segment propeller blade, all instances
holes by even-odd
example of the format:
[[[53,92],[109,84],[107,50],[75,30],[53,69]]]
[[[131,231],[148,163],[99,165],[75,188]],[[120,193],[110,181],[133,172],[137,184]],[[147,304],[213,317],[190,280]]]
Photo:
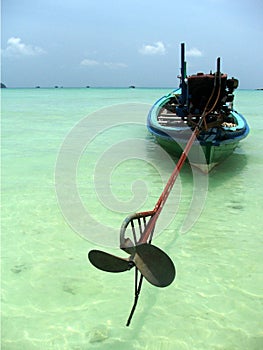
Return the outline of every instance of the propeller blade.
[[[136,246],[136,252],[133,258],[133,260],[136,266],[145,278],[149,282],[155,286],[160,287],[165,287],[171,284],[175,278],[176,272],[175,267],[172,261],[168,255],[156,246],[146,243]]]
[[[97,268],[104,271],[111,272],[121,272],[129,270],[134,266],[134,263],[130,260],[125,258],[121,258],[107,253],[99,250],[92,250],[88,253],[88,257],[91,263]]]

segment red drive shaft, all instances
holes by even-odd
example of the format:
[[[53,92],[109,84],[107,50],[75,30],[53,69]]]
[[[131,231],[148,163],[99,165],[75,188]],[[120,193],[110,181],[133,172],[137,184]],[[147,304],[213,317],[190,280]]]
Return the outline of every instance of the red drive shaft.
[[[155,206],[154,210],[148,213],[153,213],[153,215],[149,221],[144,232],[142,237],[141,238],[138,243],[140,244],[143,243],[147,243],[149,237],[153,231],[154,228],[157,220],[166,201],[171,191],[180,171],[182,167],[197,136],[199,132],[199,124],[194,130],[184,150],[181,155],[181,156],[172,173],[164,189]]]

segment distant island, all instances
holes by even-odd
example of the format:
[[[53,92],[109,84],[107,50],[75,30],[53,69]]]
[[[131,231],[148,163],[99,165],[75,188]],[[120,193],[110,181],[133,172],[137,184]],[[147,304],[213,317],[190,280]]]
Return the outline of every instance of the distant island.
[[[1,83],[1,88],[7,88],[5,84]]]

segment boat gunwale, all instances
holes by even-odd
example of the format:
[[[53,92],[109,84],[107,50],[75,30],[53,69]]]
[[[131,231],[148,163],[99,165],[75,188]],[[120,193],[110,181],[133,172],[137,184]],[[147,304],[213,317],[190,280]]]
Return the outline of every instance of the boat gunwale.
[[[165,138],[167,141],[177,139],[182,141],[186,139],[184,135],[192,129],[187,125],[187,123],[185,127],[181,126],[169,126],[161,125],[158,120],[158,116],[160,109],[164,106],[167,101],[175,95],[180,95],[180,88],[173,91],[162,97],[154,103],[148,114],[147,121],[147,127],[150,133],[156,136]],[[223,126],[219,127],[225,132],[225,139],[215,139],[213,142],[214,145],[218,145],[230,143],[239,141],[243,139],[248,135],[249,131],[249,127],[246,120],[243,115],[236,111],[237,110],[232,109],[229,114],[231,114],[236,121],[237,125],[233,127]],[[208,142],[199,138],[196,142],[201,144],[206,145]]]

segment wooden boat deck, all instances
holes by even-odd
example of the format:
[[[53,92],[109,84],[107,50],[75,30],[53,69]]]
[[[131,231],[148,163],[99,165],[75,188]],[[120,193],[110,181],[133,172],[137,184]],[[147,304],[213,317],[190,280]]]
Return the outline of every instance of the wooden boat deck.
[[[165,108],[162,108],[158,116],[158,122],[161,126],[184,127],[188,124],[186,122],[182,120],[182,118],[177,115],[177,114],[170,111]]]

